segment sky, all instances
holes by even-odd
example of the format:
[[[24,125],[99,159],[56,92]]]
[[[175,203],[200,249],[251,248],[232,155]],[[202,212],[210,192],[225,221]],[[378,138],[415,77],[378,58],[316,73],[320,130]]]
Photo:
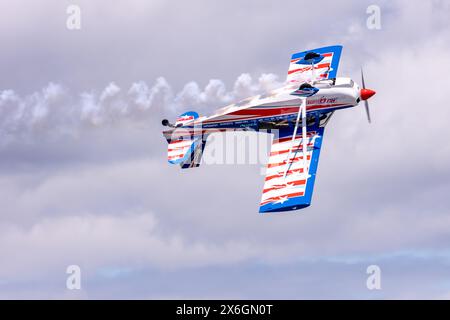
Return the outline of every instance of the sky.
[[[241,1],[47,0],[0,2],[0,41],[2,45],[0,59],[0,299],[222,299],[450,299],[450,154],[447,121],[450,117],[446,87],[450,86],[449,36],[450,1]],[[270,140],[257,164],[203,164],[198,169],[186,170],[167,164],[167,147],[160,121],[193,109],[206,116],[228,103],[283,85],[291,53],[337,43],[344,46],[338,74],[360,82],[360,67],[364,68],[366,85],[378,92],[370,101],[372,123],[368,125],[362,105],[335,113],[325,131],[312,205],[308,209],[280,214],[257,214]],[[69,265],[79,265],[81,272],[81,290],[69,290],[66,286]],[[381,271],[381,289],[369,290],[366,285],[368,266],[377,265]],[[68,5],[80,7],[81,29],[69,30],[66,26]],[[380,7],[380,29],[367,28],[368,6]],[[239,151],[255,134],[230,135]],[[208,142],[207,149],[220,150],[223,146],[218,137]]]

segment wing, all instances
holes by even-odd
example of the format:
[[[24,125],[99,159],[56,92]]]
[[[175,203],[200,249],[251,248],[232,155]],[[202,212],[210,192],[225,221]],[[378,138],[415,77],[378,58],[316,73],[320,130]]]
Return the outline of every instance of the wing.
[[[329,79],[336,78],[340,58],[342,49],[342,46],[337,45],[335,46],[329,46],[301,52],[292,55],[288,71],[287,82],[292,83],[299,83],[310,82],[314,80]],[[313,71],[311,65],[315,65]]]
[[[312,196],[322,141],[324,127],[318,124],[308,128],[307,132],[306,173],[304,171],[305,164],[303,160],[304,155],[302,149],[302,136],[299,132],[294,140],[292,140],[293,132],[292,128],[283,129],[279,130],[279,136],[274,138],[267,167],[264,187],[260,207],[260,213],[295,210],[304,208],[310,205]],[[289,151],[292,147],[292,150],[288,159]]]

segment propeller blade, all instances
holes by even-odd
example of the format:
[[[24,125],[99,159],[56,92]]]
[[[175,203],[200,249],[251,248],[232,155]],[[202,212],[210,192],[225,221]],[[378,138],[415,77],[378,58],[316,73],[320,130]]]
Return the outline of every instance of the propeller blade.
[[[361,69],[361,73],[362,85],[363,89],[367,88],[365,86],[364,76],[362,66]]]
[[[366,113],[368,122],[369,124],[371,123],[371,119],[370,114],[368,101],[366,100],[364,100]],[[363,89],[367,88],[365,86],[365,84],[363,70],[362,66],[361,68],[361,80]]]
[[[371,119],[369,109],[369,105],[367,100],[363,101],[365,102],[365,108],[368,122],[371,123]]]

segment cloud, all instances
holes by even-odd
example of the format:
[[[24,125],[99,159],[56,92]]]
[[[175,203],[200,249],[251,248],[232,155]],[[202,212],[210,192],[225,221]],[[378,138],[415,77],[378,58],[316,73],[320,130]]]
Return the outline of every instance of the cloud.
[[[120,216],[108,215],[83,215],[55,217],[51,219],[45,219],[27,228],[20,228],[13,226],[3,226],[0,241],[0,256],[10,258],[3,260],[0,277],[12,281],[28,279],[41,276],[47,276],[65,269],[69,264],[79,264],[87,270],[106,270],[113,267],[119,269],[137,269],[153,267],[164,270],[179,269],[203,266],[232,264],[256,255],[254,251],[243,243],[231,242],[219,245],[200,243],[188,243],[181,237],[174,234],[166,236],[159,233],[157,227],[158,222],[151,213],[131,213]]]
[[[87,291],[94,297],[239,297],[286,298],[331,297],[369,298],[448,297],[448,202],[450,149],[446,145],[448,111],[446,89],[449,85],[447,5],[443,0],[416,5],[407,1],[381,2],[382,30],[370,31],[365,28],[365,2],[350,6],[326,4],[320,11],[304,9],[311,14],[299,22],[297,11],[287,4],[243,5],[238,11],[235,4],[205,4],[176,5],[184,10],[166,10],[164,4],[151,4],[146,15],[142,10],[126,17],[131,23],[116,25],[121,6],[108,6],[105,19],[91,20],[93,12],[104,12],[95,5],[82,7],[84,23],[81,33],[68,33],[45,24],[38,28],[24,20],[13,22],[15,36],[21,39],[33,29],[36,33],[32,48],[21,42],[22,50],[7,45],[1,63],[11,76],[3,78],[0,93],[0,201],[2,205],[0,225],[0,296],[64,297],[65,266],[80,263],[88,278]],[[277,87],[284,79],[288,56],[296,50],[341,42],[345,45],[339,74],[359,81],[359,66],[364,65],[367,85],[378,91],[370,101],[373,123],[367,126],[363,108],[358,107],[335,113],[326,130],[312,206],[300,213],[260,216],[257,212],[263,180],[259,165],[205,165],[187,172],[166,163],[166,144],[161,134],[160,120],[192,109],[206,115],[225,104]],[[382,293],[368,293],[365,287],[365,267],[370,263],[380,263],[386,278]],[[33,19],[41,20],[41,6]],[[43,41],[42,35],[52,40],[52,44]],[[331,16],[326,23],[315,23]]]

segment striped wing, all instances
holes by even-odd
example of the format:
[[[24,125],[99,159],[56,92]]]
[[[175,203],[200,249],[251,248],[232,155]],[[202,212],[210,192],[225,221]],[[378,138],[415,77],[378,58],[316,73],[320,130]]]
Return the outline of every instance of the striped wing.
[[[342,49],[342,46],[329,46],[301,52],[292,55],[288,71],[287,82],[296,83],[311,82],[313,74],[314,72],[314,80],[337,78],[336,77],[340,58]],[[314,71],[312,72],[311,60],[305,61],[305,56],[311,52],[319,54],[321,56],[314,60]]]
[[[273,140],[269,161],[267,167],[264,187],[260,207],[260,213],[294,210],[304,208],[310,205],[311,201],[324,129],[323,127],[316,126],[313,128],[308,128],[307,135],[307,141],[306,164],[304,164],[304,156],[302,146],[302,135],[298,134],[292,141],[293,129],[283,129],[279,131],[279,136]],[[292,150],[289,157],[289,151],[292,147]],[[306,165],[306,171],[304,169]]]

